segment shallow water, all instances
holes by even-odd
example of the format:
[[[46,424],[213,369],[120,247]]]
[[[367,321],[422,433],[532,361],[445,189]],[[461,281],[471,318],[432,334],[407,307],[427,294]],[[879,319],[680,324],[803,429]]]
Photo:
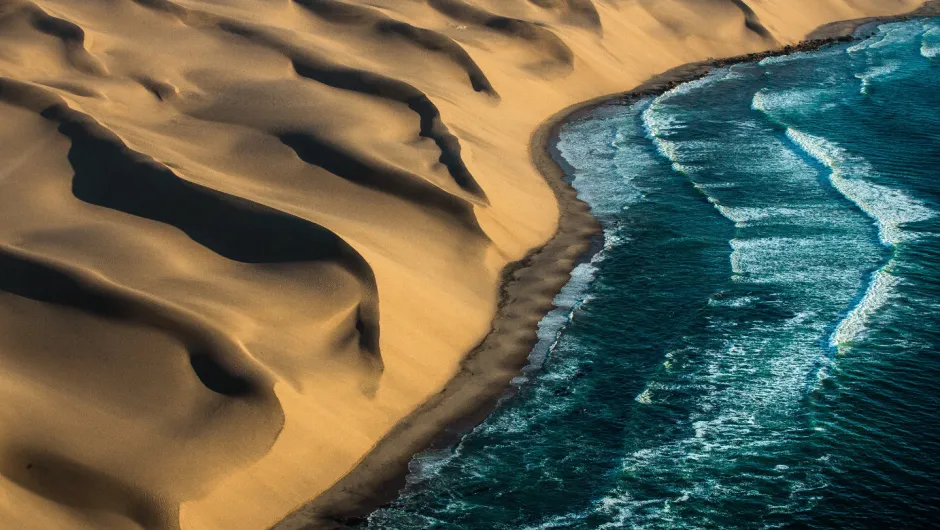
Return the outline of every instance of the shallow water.
[[[940,21],[915,21],[886,25],[865,41],[728,68],[654,98],[627,105],[607,105],[564,127],[557,144],[578,190],[605,228],[603,250],[576,269],[552,313],[543,320],[527,374],[515,380],[520,391],[454,447],[416,456],[407,488],[394,504],[373,514],[363,526],[376,529],[444,528],[448,529],[800,527],[825,528],[925,527],[940,519],[940,383],[940,56]]]

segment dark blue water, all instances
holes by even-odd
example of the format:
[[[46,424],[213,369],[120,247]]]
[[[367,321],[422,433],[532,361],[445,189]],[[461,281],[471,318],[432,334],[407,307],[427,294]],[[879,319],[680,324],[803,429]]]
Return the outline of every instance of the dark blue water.
[[[374,513],[365,526],[372,529],[729,528],[914,528],[940,523],[940,167],[940,21],[917,21],[882,26],[870,40],[729,68],[660,96],[627,106],[608,105],[564,127],[557,147],[573,170],[573,183],[605,227],[604,249],[577,270],[542,325],[529,372],[516,381],[521,390],[453,448],[416,457],[407,489],[392,506]]]

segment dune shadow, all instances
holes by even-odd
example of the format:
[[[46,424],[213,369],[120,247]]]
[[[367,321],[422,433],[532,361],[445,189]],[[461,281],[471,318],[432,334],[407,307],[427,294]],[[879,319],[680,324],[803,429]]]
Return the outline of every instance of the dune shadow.
[[[45,118],[59,123],[58,130],[72,142],[67,158],[73,167],[72,193],[79,199],[88,203],[173,226],[204,247],[230,260],[252,264],[299,262],[329,262],[338,264],[353,275],[363,287],[359,325],[368,330],[363,334],[368,356],[380,359],[377,287],[372,269],[359,253],[335,233],[314,223],[241,198],[212,190],[184,180],[167,168],[129,149],[107,129],[61,105],[52,105],[39,113]]]
[[[512,38],[527,42],[532,51],[549,57],[535,68],[543,73],[557,72],[567,76],[574,68],[574,52],[563,40],[550,30],[533,22],[497,15],[462,0],[427,0],[429,6],[453,20],[491,30]]]
[[[418,135],[433,141],[441,152],[439,162],[446,167],[455,184],[466,193],[472,195],[477,202],[488,204],[487,197],[463,161],[459,139],[451,133],[442,119],[439,109],[422,91],[403,81],[369,71],[346,67],[329,62],[298,48],[292,44],[252,26],[230,22],[220,22],[219,28],[231,34],[247,39],[256,44],[260,43],[288,57],[297,75],[329,87],[376,97],[404,104],[418,116],[420,121]],[[469,202],[464,198],[455,195],[414,174],[408,177],[416,181],[413,186],[422,186],[434,193],[449,195],[464,202]],[[391,194],[399,194],[394,187],[386,185],[383,190]],[[464,210],[472,210],[472,204],[467,204]],[[458,214],[467,217],[463,211]]]
[[[71,119],[61,107],[55,106],[41,112],[43,117],[60,123],[59,131],[73,143],[67,157],[74,171],[72,190],[76,197],[86,202],[174,226],[202,245],[231,260],[246,263],[265,263],[328,260],[343,256],[349,252],[342,240],[332,232],[300,218],[281,213],[233,196],[228,196],[183,180],[170,171],[134,157],[124,146],[95,134],[87,124]]]
[[[0,474],[21,487],[53,502],[78,509],[118,514],[131,520],[148,530],[179,530],[177,509],[147,493],[113,476],[61,455],[31,448],[20,447],[6,450],[0,459]]]
[[[462,69],[467,75],[474,91],[485,93],[498,99],[497,93],[483,72],[467,52],[454,40],[436,31],[414,26],[405,22],[395,20],[370,7],[349,4],[333,0],[293,0],[293,2],[301,6],[319,18],[334,24],[368,26],[380,35],[396,35],[416,46],[445,57]]]
[[[222,360],[232,355],[224,351],[225,347],[212,338],[210,333],[182,317],[148,302],[133,297],[104,292],[51,265],[19,255],[7,249],[0,248],[0,290],[24,298],[74,309],[103,318],[128,322],[153,328],[173,336],[187,348],[193,370],[205,387],[214,392],[232,397],[259,396],[268,392],[249,376],[242,374]]]
[[[416,176],[400,171],[371,164],[307,132],[297,131],[286,131],[278,134],[278,139],[295,153],[305,163],[319,167],[347,181],[436,210],[449,217],[453,217],[466,227],[477,228],[477,223],[472,204],[437,187]]]
[[[294,69],[300,76],[338,89],[347,90],[403,103],[420,117],[419,136],[430,139],[435,142],[441,153],[439,160],[447,169],[456,184],[462,189],[483,202],[487,200],[484,192],[466,166],[461,156],[461,149],[459,141],[448,129],[442,120],[439,110],[424,93],[405,83],[369,72],[324,66],[306,58],[294,57],[292,61]],[[447,193],[440,189],[438,193]]]

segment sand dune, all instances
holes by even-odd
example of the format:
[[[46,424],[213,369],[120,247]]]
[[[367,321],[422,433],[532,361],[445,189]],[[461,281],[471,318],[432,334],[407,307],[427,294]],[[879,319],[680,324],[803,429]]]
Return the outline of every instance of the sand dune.
[[[819,25],[839,20],[911,11],[917,0],[0,0],[0,490],[0,528],[263,529],[271,526],[345,477],[373,447],[422,404],[429,408],[461,368],[486,374],[476,389],[505,383],[519,363],[555,282],[548,282],[508,320],[496,323],[506,360],[479,366],[464,358],[490,331],[504,268],[548,240],[556,230],[560,204],[529,156],[529,138],[543,120],[575,102],[630,89],[652,75],[684,62],[756,51],[796,42]]]

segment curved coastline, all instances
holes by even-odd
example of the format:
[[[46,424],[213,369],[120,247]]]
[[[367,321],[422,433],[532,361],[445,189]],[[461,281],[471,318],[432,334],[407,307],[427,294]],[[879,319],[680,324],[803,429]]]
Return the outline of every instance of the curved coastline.
[[[568,172],[556,149],[559,130],[568,122],[584,116],[601,105],[627,104],[641,98],[658,95],[679,85],[708,75],[713,69],[794,53],[814,51],[829,45],[865,37],[864,27],[916,18],[940,16],[940,0],[928,0],[921,8],[905,15],[863,18],[826,24],[809,33],[803,42],[763,52],[683,64],[657,75],[629,91],[610,94],[571,105],[542,122],[530,137],[529,156],[551,188],[559,205],[558,228],[549,241],[503,271],[497,312],[489,333],[461,364],[461,368],[442,390],[402,420],[340,481],[271,527],[275,530],[343,528],[361,521],[373,511],[397,498],[409,472],[408,465],[414,455],[428,449],[450,446],[487,417],[512,388],[511,381],[528,362],[529,353],[537,341],[536,330],[541,318],[552,309],[555,296],[568,281],[570,273],[577,264],[590,257],[601,227],[567,179]]]

